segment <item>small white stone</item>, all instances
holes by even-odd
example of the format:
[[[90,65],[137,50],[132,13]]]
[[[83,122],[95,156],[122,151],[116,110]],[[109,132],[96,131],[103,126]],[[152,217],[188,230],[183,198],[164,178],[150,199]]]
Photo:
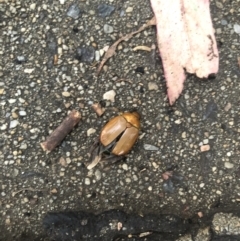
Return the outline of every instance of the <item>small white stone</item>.
[[[181,124],[181,120],[179,119],[175,121],[175,124]]]
[[[19,102],[21,103],[25,103],[25,100],[23,98],[19,98]]]
[[[138,177],[135,175],[133,175],[133,179],[134,181],[138,181]]]
[[[91,128],[87,130],[87,136],[89,136],[97,131],[95,130],[97,129]]]
[[[128,168],[127,164],[124,163],[122,166],[123,170],[128,170]]]
[[[6,130],[7,128],[7,124],[3,124],[0,128],[0,130]]]
[[[100,56],[104,56],[103,55],[105,51],[102,49],[100,49],[99,52]]]
[[[60,4],[64,4],[65,2],[65,0],[59,0],[60,2]]]
[[[152,191],[152,186],[149,186],[148,189],[150,191]]]
[[[182,138],[185,139],[186,137],[186,132],[183,132],[182,134]]]
[[[33,69],[24,69],[24,73],[28,73],[29,74],[33,72],[34,71],[34,67]]]
[[[24,149],[23,150],[27,149],[27,144],[26,143],[22,143],[20,146],[20,149]]]
[[[238,24],[234,24],[234,31],[238,34],[240,34],[240,25]]]
[[[62,92],[62,94],[64,97],[68,97],[72,95],[70,94],[72,93],[66,91]]]
[[[103,30],[104,32],[108,34],[113,33],[113,27],[111,25],[105,24],[104,23]]]
[[[97,181],[101,179],[101,172],[98,170],[95,171],[95,176]]]
[[[19,111],[19,115],[22,116],[26,116],[26,111]]]
[[[212,167],[212,172],[215,172],[217,169],[217,167]]]
[[[32,3],[31,5],[30,3],[30,9],[35,10],[36,6],[36,3]]]
[[[231,152],[227,152],[227,156],[230,157],[231,156]]]
[[[219,190],[218,190],[215,192],[219,195],[221,195],[223,193]]]
[[[106,100],[110,100],[111,102],[115,102],[115,100],[116,92],[113,90],[111,90],[109,91],[105,93],[104,92],[103,99]]]
[[[229,162],[225,162],[224,164],[225,168],[226,168],[230,169],[234,167],[234,164],[233,164]]]
[[[208,139],[204,139],[203,142],[203,144],[208,144],[209,142],[209,140]]]
[[[12,122],[11,120],[9,127],[10,129],[14,128],[19,124],[18,120],[13,120]]]
[[[85,178],[85,185],[90,185],[91,182],[89,178]]]
[[[131,181],[131,179],[130,178],[126,178],[126,183],[130,183]]]
[[[95,51],[95,60],[98,61],[100,60],[100,52],[99,51]]]
[[[7,101],[11,104],[16,102],[16,99],[10,99]]]
[[[148,151],[155,151],[159,150],[159,148],[153,145],[148,144],[144,144],[144,149]]]
[[[200,187],[203,188],[205,184],[203,182],[202,184],[201,182]]]
[[[150,91],[153,90],[158,90],[158,85],[154,82],[149,82],[148,84],[148,88]]]
[[[133,7],[129,7],[126,9],[126,13],[129,13],[133,11]]]

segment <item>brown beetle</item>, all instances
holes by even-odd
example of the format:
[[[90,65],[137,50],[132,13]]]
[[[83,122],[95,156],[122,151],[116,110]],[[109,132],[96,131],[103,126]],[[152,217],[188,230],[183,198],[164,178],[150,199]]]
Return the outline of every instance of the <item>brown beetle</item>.
[[[135,143],[139,135],[140,123],[140,115],[136,112],[125,112],[111,119],[103,128],[100,134],[99,138],[94,144],[91,153],[91,160],[92,160],[90,165],[88,165],[88,169],[92,168],[101,160],[112,160],[117,161],[122,159],[131,149]]]

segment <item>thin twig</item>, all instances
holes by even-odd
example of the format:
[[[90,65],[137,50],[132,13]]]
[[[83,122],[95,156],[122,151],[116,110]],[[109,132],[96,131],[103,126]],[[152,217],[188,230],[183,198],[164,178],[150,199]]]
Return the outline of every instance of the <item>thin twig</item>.
[[[156,20],[154,16],[151,20],[150,20],[145,24],[138,29],[138,30],[128,34],[122,37],[115,42],[106,52],[96,72],[96,76],[97,74],[98,76],[107,60],[112,57],[115,53],[117,47],[120,42],[129,40],[130,39],[136,34],[144,30],[148,27],[154,25],[156,25]]]

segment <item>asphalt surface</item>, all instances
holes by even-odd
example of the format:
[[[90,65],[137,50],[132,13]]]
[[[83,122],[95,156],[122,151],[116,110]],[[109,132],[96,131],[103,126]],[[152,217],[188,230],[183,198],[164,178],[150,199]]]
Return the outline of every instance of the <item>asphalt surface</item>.
[[[27,1],[0,1],[0,171],[1,238],[14,237],[30,232],[37,237],[42,231],[42,218],[49,212],[82,210],[97,213],[112,209],[119,209],[126,212],[141,215],[152,213],[159,214],[175,214],[185,218],[199,217],[222,211],[236,210],[240,201],[239,135],[240,131],[240,91],[239,87],[240,67],[237,60],[240,55],[240,36],[237,32],[240,24],[240,15],[239,0],[212,1],[211,10],[220,56],[220,69],[215,79],[201,80],[189,75],[185,84],[183,93],[174,106],[170,107],[166,95],[166,85],[158,51],[134,51],[133,47],[156,45],[156,28],[151,26],[128,41],[120,43],[115,54],[107,63],[97,78],[95,72],[104,50],[122,36],[136,30],[153,16],[149,1],[130,0],[126,1],[74,1],[80,10],[76,19],[68,16],[67,11],[74,2],[68,1],[46,0],[39,2]],[[141,129],[140,138],[125,161],[103,167],[99,164],[90,171],[86,168],[89,148],[98,136],[102,127],[109,119],[117,114],[116,110],[127,111],[135,109],[141,114]],[[72,109],[80,111],[82,115],[81,121],[56,149],[48,154],[42,150],[40,144],[63,120]],[[98,7],[102,2],[114,6],[114,11],[107,17],[99,16]],[[90,106],[98,101],[105,105],[107,111],[99,118]],[[86,56],[79,56],[78,48],[94,47],[94,61],[83,62],[92,58],[91,52]],[[103,94],[111,90],[116,91],[115,102],[103,101]],[[146,144],[153,145],[155,150],[146,150]],[[210,150],[202,151],[202,145]]]

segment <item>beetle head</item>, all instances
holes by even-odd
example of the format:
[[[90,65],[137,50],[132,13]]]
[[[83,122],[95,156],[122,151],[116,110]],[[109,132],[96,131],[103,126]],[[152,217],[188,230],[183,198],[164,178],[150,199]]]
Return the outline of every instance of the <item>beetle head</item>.
[[[139,119],[140,119],[140,114],[138,112],[135,111],[131,113]]]

